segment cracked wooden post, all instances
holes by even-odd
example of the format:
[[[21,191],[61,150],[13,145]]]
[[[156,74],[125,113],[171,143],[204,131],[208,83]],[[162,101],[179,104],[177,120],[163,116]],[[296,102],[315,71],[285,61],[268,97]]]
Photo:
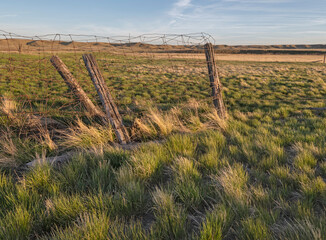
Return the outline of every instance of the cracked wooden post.
[[[92,115],[100,116],[102,118],[106,118],[104,113],[101,109],[94,105],[92,101],[90,100],[77,81],[70,72],[68,68],[58,56],[53,56],[50,60],[53,66],[54,66],[70,89],[73,93],[84,106],[88,112]]]
[[[100,99],[111,124],[115,130],[116,135],[118,139],[119,143],[124,144],[130,142],[129,134],[123,123],[117,107],[114,102],[112,97],[106,85],[103,77],[100,71],[96,60],[92,54],[83,54],[83,58],[86,67],[97,91],[99,95]]]
[[[208,69],[209,77],[210,81],[210,85],[212,89],[212,91],[213,103],[217,111],[220,118],[225,119],[227,116],[226,109],[223,101],[222,92],[222,86],[219,77],[218,72],[215,61],[213,46],[211,43],[207,43],[206,45],[205,43],[205,52]]]

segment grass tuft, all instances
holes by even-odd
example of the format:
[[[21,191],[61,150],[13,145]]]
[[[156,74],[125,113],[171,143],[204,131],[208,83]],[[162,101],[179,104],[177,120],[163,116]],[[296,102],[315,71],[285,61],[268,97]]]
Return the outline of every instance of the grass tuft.
[[[271,239],[271,235],[270,235],[268,227],[265,225],[264,221],[263,221],[258,218],[258,219],[249,218],[241,222],[242,227],[242,231],[239,235],[239,239],[240,237],[244,239],[251,240],[256,239],[254,240],[264,239],[266,240]]]
[[[212,177],[215,182],[216,180],[217,187],[222,187],[222,188],[229,200],[229,201],[233,201],[237,203],[244,204],[248,204],[250,199],[247,182],[248,184],[248,175],[241,164],[236,163],[236,164],[227,167],[220,171],[221,172],[217,175],[213,175]]]
[[[32,217],[30,212],[26,209],[22,207],[18,206],[17,208],[7,214],[4,218],[0,219],[0,238],[3,239],[10,239],[14,240],[15,239],[20,240],[29,239],[31,234],[32,228]]]
[[[201,225],[200,231],[199,234],[199,239],[202,240],[209,240],[213,239],[216,240],[220,240],[225,239],[228,235],[230,231],[230,227],[231,227],[234,216],[231,211],[227,209],[222,205],[223,206],[216,207],[213,209],[208,211],[205,219]]]
[[[308,218],[306,218],[302,220],[288,220],[286,221],[282,224],[277,225],[273,227],[274,232],[278,237],[278,239],[309,239],[320,240],[324,239],[325,233],[326,235],[325,221],[320,219],[315,219],[315,222]]]
[[[220,129],[224,131],[227,129],[228,125],[227,121],[224,119],[222,119],[220,118],[216,109],[212,109],[212,111],[206,114],[206,116],[208,120],[208,125],[212,126],[211,127]]]
[[[182,239],[186,238],[187,234],[186,225],[186,216],[182,208],[176,205],[173,198],[172,194],[169,193],[161,189],[157,188],[152,194],[152,199],[154,203],[154,213],[156,220],[151,230],[151,235],[156,239]]]
[[[68,131],[63,132],[62,140],[60,145],[66,148],[88,149],[97,148],[105,145],[109,143],[114,141],[114,136],[112,128],[107,126],[102,126],[94,124],[92,125],[86,125],[80,118],[76,122],[76,126],[71,127]]]

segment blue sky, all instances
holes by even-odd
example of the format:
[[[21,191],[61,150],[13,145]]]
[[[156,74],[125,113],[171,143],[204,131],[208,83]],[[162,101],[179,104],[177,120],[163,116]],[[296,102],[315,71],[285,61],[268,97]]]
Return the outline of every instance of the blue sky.
[[[185,33],[204,32],[212,34],[218,44],[277,44],[326,43],[326,0],[163,0],[159,1],[155,0],[94,0],[90,1],[80,0],[27,0],[1,0],[0,17],[0,29],[11,32],[28,35],[37,35],[49,33],[62,33],[91,34],[104,36],[121,35],[135,35],[143,33]]]

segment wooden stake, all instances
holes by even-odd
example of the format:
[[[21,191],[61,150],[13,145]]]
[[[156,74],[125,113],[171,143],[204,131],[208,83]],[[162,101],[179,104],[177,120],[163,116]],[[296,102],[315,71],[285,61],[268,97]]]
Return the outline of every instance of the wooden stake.
[[[101,101],[107,115],[112,125],[115,130],[116,135],[120,143],[123,144],[130,142],[130,138],[127,130],[123,124],[122,119],[115,104],[111,95],[106,85],[103,77],[100,71],[96,60],[92,54],[84,54],[83,59],[90,76],[99,95]]]
[[[205,43],[205,50],[206,58],[208,69],[209,77],[210,81],[210,85],[212,89],[213,104],[217,110],[218,114],[220,118],[225,119],[226,117],[226,109],[223,101],[222,92],[222,86],[219,77],[215,61],[213,46],[211,43],[207,43],[206,45]]]
[[[53,66],[54,66],[70,89],[78,99],[85,107],[90,114],[99,116],[103,118],[105,118],[105,114],[97,107],[96,107],[83,90],[77,81],[70,72],[68,68],[67,67],[58,56],[53,56],[50,60]]]
[[[324,56],[324,60],[323,62],[325,65],[326,61],[326,54]]]

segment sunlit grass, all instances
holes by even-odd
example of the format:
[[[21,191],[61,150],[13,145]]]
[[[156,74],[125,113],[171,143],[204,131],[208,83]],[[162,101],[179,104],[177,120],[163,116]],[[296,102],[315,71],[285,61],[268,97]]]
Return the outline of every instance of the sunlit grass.
[[[127,67],[125,57],[104,55],[99,62],[106,81],[118,105],[127,127],[136,143],[126,146],[127,150],[114,146],[115,137],[111,127],[101,124],[95,119],[90,119],[78,108],[82,116],[58,116],[56,107],[68,104],[66,110],[72,110],[73,99],[59,76],[54,74],[55,81],[49,82],[48,86],[37,84],[38,75],[33,74],[33,68],[25,68],[16,76],[18,80],[7,81],[0,89],[1,95],[10,88],[16,96],[27,93],[36,98],[44,98],[46,90],[51,92],[49,116],[63,121],[65,127],[58,131],[41,124],[37,115],[30,115],[20,118],[18,113],[31,107],[6,95],[0,106],[1,116],[0,157],[0,239],[7,239],[323,239],[326,233],[326,182],[325,146],[326,128],[325,113],[303,109],[307,107],[324,107],[326,74],[324,66],[318,64],[221,62],[219,64],[228,114],[228,120],[221,120],[212,106],[205,66],[189,60],[187,67],[181,60],[173,62],[183,68],[182,72],[171,68],[171,62],[164,60],[153,61],[154,67],[149,70],[147,59],[137,58],[131,59]],[[57,165],[40,164],[29,170],[19,168],[37,157],[43,159],[72,149],[74,153],[69,162]],[[74,66],[79,55],[62,54],[62,56],[78,78],[89,96],[95,101],[96,93],[85,72],[78,72]],[[33,111],[45,110],[44,102],[34,102]],[[33,56],[22,56],[33,62]],[[24,76],[25,81],[17,81]]]

